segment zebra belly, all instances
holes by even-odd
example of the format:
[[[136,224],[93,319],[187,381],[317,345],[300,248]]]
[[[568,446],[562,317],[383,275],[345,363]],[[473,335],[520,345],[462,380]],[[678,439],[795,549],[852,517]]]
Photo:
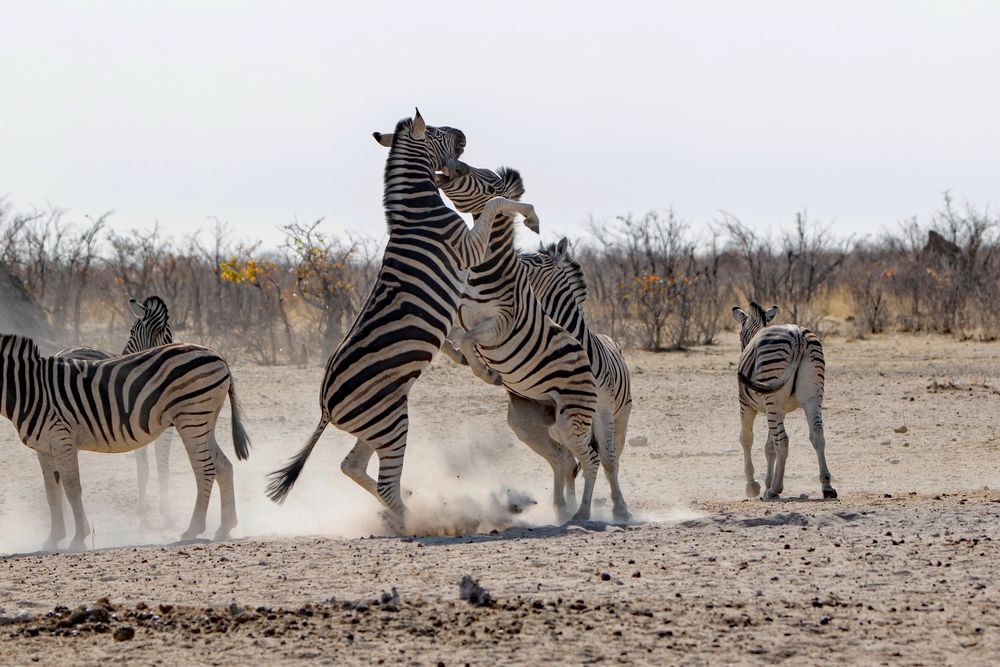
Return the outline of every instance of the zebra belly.
[[[560,330],[552,336],[540,332],[538,340],[549,341],[534,350],[535,337],[525,330],[519,330],[503,344],[494,348],[476,347],[485,362],[500,374],[505,388],[521,397],[542,402],[553,401],[569,387],[594,394],[594,381],[587,356],[575,338]]]

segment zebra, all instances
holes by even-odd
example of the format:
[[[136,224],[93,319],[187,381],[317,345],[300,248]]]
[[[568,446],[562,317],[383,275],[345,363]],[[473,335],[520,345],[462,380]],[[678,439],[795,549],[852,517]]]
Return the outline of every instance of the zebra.
[[[596,402],[594,376],[586,352],[579,341],[550,318],[533,293],[528,272],[513,246],[514,218],[506,212],[494,219],[488,254],[484,262],[470,269],[459,313],[459,327],[448,336],[457,345],[475,374],[487,382],[503,385],[511,396],[507,418],[516,434],[551,464],[555,479],[553,493],[558,512],[565,509],[562,486],[568,459],[556,443],[566,446],[583,466],[584,486],[581,502],[572,520],[589,520],[599,454],[589,446]],[[523,193],[523,183],[517,171],[502,167],[497,172],[465,166],[438,178],[438,183],[459,211],[474,212],[478,225],[491,214],[489,204],[496,193],[519,198]],[[528,422],[545,437],[522,437],[528,430]],[[536,223],[526,219],[526,227],[537,233]],[[528,410],[534,411],[530,419],[523,419]],[[536,417],[543,413],[544,422]]]
[[[598,402],[595,415],[593,444],[597,446],[605,476],[610,486],[613,505],[613,516],[617,521],[628,522],[631,518],[618,478],[619,462],[624,448],[628,423],[633,406],[628,368],[621,347],[609,336],[591,332],[586,320],[584,310],[588,295],[586,280],[581,266],[570,251],[568,239],[562,238],[558,243],[541,247],[537,253],[521,255],[521,261],[527,267],[532,290],[550,317],[580,341],[587,353],[594,376]],[[522,414],[518,427],[532,429],[533,423],[526,420],[527,414]],[[534,437],[540,439],[546,435],[535,425]],[[573,480],[569,477],[566,488],[573,489]]]
[[[469,231],[463,218],[445,205],[434,183],[434,172],[460,156],[465,146],[465,134],[454,128],[427,126],[418,110],[413,118],[400,120],[392,134],[372,133],[377,142],[390,148],[384,174],[384,205],[389,237],[378,278],[349,333],[329,358],[320,392],[320,421],[306,444],[284,467],[270,474],[267,494],[275,503],[284,500],[297,480],[311,452],[329,423],[354,436],[357,442],[341,463],[342,471],[386,506],[390,523],[397,529],[406,526],[406,508],[399,489],[408,432],[408,390],[434,358],[455,322],[466,269],[482,261],[490,235],[492,216]],[[514,211],[535,219],[531,206],[499,198],[488,207],[492,212]],[[373,453],[379,457],[378,482],[368,475],[366,468]]]
[[[596,384],[598,403],[594,430],[599,437],[593,438],[611,489],[616,520],[627,522],[630,516],[618,479],[618,461],[625,443],[625,435],[632,404],[627,368],[620,347],[609,338],[591,334],[582,313],[588,295],[582,268],[568,253],[568,241],[564,238],[559,243],[537,253],[518,256],[532,290],[547,315],[582,344],[590,361]],[[553,472],[553,501],[558,512],[564,512],[566,505],[564,490],[572,498],[575,494],[575,465],[562,446],[551,437],[550,430],[555,416],[550,402],[529,400],[515,392],[509,392],[508,423],[517,436],[551,465]],[[478,215],[492,196],[501,196],[518,200],[524,193],[523,182],[518,171],[503,167],[496,171],[473,168],[460,162],[449,173],[437,176],[438,184],[460,212]],[[475,364],[446,343],[443,350],[456,361]],[[496,378],[479,370],[478,374],[489,382]]]
[[[783,489],[783,479],[788,450],[788,437],[784,428],[784,414],[802,406],[808,422],[811,442],[817,454],[823,498],[837,498],[837,492],[831,484],[831,475],[825,459],[825,441],[822,418],[822,406],[825,376],[825,361],[821,343],[815,333],[795,324],[769,325],[779,310],[775,305],[765,311],[757,302],[750,302],[749,314],[738,307],[732,308],[733,316],[740,325],[741,354],[738,370],[741,429],[740,442],[743,449],[747,497],[756,498],[760,493],[760,484],[755,480],[751,452],[754,421],[757,413],[766,413],[769,433],[765,448],[767,466],[765,499],[778,498]]]
[[[122,353],[124,355],[174,342],[169,323],[169,311],[165,302],[158,296],[148,296],[142,303],[133,298],[128,299],[131,311],[136,318],[130,329],[130,334]],[[169,485],[169,459],[171,439],[169,430],[155,440],[155,453],[159,490],[159,511],[167,526],[174,525],[169,511],[168,489]],[[148,510],[146,499],[149,476],[148,448],[141,448],[135,451],[138,493],[138,511],[141,517],[145,516]],[[94,348],[77,346],[60,350],[55,356],[93,361],[113,358],[111,354]]]
[[[177,430],[185,446],[198,483],[198,494],[191,520],[181,539],[192,539],[204,531],[213,482],[218,480],[222,501],[222,520],[215,539],[226,539],[237,522],[232,467],[214,437],[215,423],[228,394],[231,403],[233,443],[238,459],[248,458],[250,443],[244,428],[229,367],[223,358],[207,348],[188,344],[171,344],[119,357],[96,361],[57,357],[42,357],[33,339],[0,333],[0,413],[13,423],[22,442],[36,452],[43,474],[44,485],[51,518],[51,530],[43,548],[52,551],[65,536],[60,487],[69,501],[75,520],[75,534],[69,548],[82,551],[90,528],[83,506],[78,459],[78,450],[114,453],[132,451],[146,445],[170,426]]]

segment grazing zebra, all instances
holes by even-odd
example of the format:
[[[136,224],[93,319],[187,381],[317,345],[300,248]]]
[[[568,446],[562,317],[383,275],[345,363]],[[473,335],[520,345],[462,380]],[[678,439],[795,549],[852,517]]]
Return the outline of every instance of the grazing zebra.
[[[580,341],[587,353],[594,376],[598,402],[593,429],[603,469],[611,490],[615,520],[626,522],[631,518],[618,478],[619,461],[625,445],[625,438],[632,405],[628,370],[621,347],[608,336],[591,332],[584,315],[584,309],[588,294],[586,282],[582,268],[569,251],[568,240],[564,238],[534,254],[521,255],[521,260],[529,269],[528,273],[533,291],[550,317]],[[533,422],[523,419],[529,415],[523,413],[520,426],[531,428]],[[546,435],[536,425],[533,438],[540,439]],[[572,489],[572,479],[568,479],[568,488]]]
[[[582,463],[584,475],[584,491],[574,520],[589,519],[593,489],[600,456],[589,446],[596,403],[594,377],[587,355],[580,342],[545,314],[545,309],[533,293],[528,270],[520,260],[513,243],[514,219],[507,211],[494,219],[488,254],[484,261],[470,269],[459,313],[459,328],[448,337],[457,344],[476,375],[488,382],[502,384],[512,396],[507,419],[517,435],[548,461],[554,470],[554,500],[559,511],[565,510],[562,484],[570,461],[553,443],[563,444]],[[490,214],[490,197],[498,193],[518,198],[524,191],[519,173],[505,167],[496,172],[465,167],[438,178],[438,183],[458,209],[475,213],[478,225]],[[545,437],[521,437],[528,430],[521,421],[529,421],[536,430],[544,432]],[[530,230],[539,231],[534,221],[525,220]],[[531,410],[530,419],[523,418]],[[544,414],[544,422],[536,417]]]
[[[169,311],[164,301],[159,296],[148,296],[142,304],[133,298],[129,299],[131,310],[137,319],[132,325],[129,338],[122,353],[124,355],[174,342],[169,324]],[[169,510],[168,488],[169,484],[169,458],[171,439],[169,430],[155,440],[155,452],[159,489],[159,511],[167,526],[173,525]],[[149,476],[148,448],[141,448],[135,451],[138,488],[138,510],[141,516],[145,516],[147,509],[146,494]],[[106,352],[88,347],[71,347],[60,351],[55,356],[84,360],[102,360],[115,356]]]
[[[810,439],[818,458],[823,498],[837,498],[837,492],[831,484],[831,475],[826,463],[822,411],[825,375],[825,362],[821,342],[814,333],[798,325],[768,325],[778,312],[776,305],[766,311],[755,302],[751,302],[749,315],[737,306],[733,308],[733,316],[741,326],[740,337],[742,352],[738,367],[741,432],[740,440],[744,456],[747,497],[754,498],[760,494],[760,484],[755,480],[751,452],[754,421],[757,413],[766,413],[769,433],[765,449],[767,464],[765,499],[777,498],[783,490],[783,480],[788,451],[788,437],[783,424],[785,413],[803,407],[809,425]]]
[[[230,372],[225,360],[207,348],[184,344],[173,344],[99,361],[41,356],[33,340],[19,336],[0,334],[0,413],[12,421],[23,443],[35,451],[41,466],[52,523],[45,549],[54,549],[65,534],[60,487],[65,491],[75,518],[75,534],[70,548],[82,549],[90,528],[84,511],[78,461],[78,450],[114,453],[132,451],[146,445],[171,426],[177,430],[185,446],[198,483],[198,494],[190,524],[181,539],[192,539],[204,531],[213,481],[218,481],[222,498],[222,521],[215,538],[226,538],[237,522],[231,464],[217,444],[214,433],[217,418],[228,394],[232,413],[232,435],[237,458],[247,459],[250,444],[243,427]]]
[[[587,290],[582,268],[568,253],[568,241],[564,239],[544,252],[520,256],[533,292],[548,316],[582,344],[591,362],[598,402],[594,425],[595,439],[603,469],[611,487],[615,519],[626,522],[630,517],[618,480],[618,461],[625,442],[625,434],[632,403],[627,369],[620,348],[608,337],[591,334],[583,315]],[[566,505],[564,490],[574,497],[574,462],[549,432],[555,416],[549,402],[537,402],[509,392],[508,423],[517,436],[551,465],[554,477],[553,489],[554,503],[558,511],[563,512]],[[518,200],[524,193],[523,181],[516,170],[502,168],[495,172],[458,163],[450,173],[439,176],[437,182],[459,211],[478,215],[492,196],[501,196]],[[443,350],[456,361],[466,361],[464,355],[457,359],[450,345],[446,344]],[[493,376],[485,375],[487,381],[493,380]],[[466,360],[474,365],[476,360]]]
[[[384,207],[390,235],[377,280],[349,333],[328,360],[320,394],[321,421],[304,447],[282,468],[269,475],[268,496],[278,503],[287,496],[325,428],[330,423],[358,438],[340,466],[343,472],[386,505],[397,528],[405,526],[406,510],[399,490],[408,430],[408,391],[441,347],[455,321],[466,269],[481,262],[489,239],[491,218],[470,231],[462,217],[445,205],[434,183],[434,172],[460,156],[466,139],[460,130],[427,126],[418,111],[414,118],[400,121],[392,134],[373,134],[378,142],[390,147],[384,175]],[[507,200],[495,200],[491,211],[513,210],[533,217],[532,207]],[[366,469],[373,452],[379,457],[378,482],[370,477]]]

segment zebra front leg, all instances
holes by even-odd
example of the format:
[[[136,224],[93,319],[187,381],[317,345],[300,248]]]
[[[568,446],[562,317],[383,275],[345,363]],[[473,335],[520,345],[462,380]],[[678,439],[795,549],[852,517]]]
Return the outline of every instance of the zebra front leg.
[[[831,484],[832,478],[825,457],[825,438],[823,426],[820,400],[814,399],[806,402],[803,406],[808,421],[810,432],[810,440],[816,452],[819,466],[821,486],[824,498],[838,498],[837,492]]]
[[[449,338],[443,343],[441,350],[449,359],[457,364],[461,365],[470,366],[469,362],[453,341]]]
[[[494,224],[503,215],[518,213],[524,216],[526,226],[537,233],[539,229],[539,222],[532,205],[501,197],[495,197],[486,203],[483,209],[474,221],[473,228],[463,238],[459,253],[461,259],[459,268],[466,269],[481,264],[485,259],[488,251],[489,241],[492,234]]]
[[[474,375],[488,384],[499,386],[502,382],[502,378],[499,372],[485,365],[476,350],[476,345],[481,344],[485,341],[494,341],[498,338],[497,331],[499,324],[499,319],[496,315],[479,322],[468,331],[456,336],[460,352],[467,361]]]
[[[90,525],[84,510],[82,499],[82,486],[79,472],[78,455],[77,450],[68,441],[53,448],[54,460],[59,472],[60,480],[73,513],[75,525],[75,532],[74,537],[69,546],[71,551],[81,551],[85,549],[85,539],[90,533]]]
[[[158,482],[159,496],[159,511],[165,527],[172,528],[174,523],[170,513],[169,500],[169,463],[172,438],[172,429],[167,429],[154,443]]]
[[[775,402],[767,402],[767,414],[770,438],[773,449],[773,464],[768,464],[773,470],[770,481],[764,495],[764,499],[771,499],[778,498],[783,490],[783,479],[788,450],[788,437],[783,424],[783,414]]]
[[[60,475],[57,469],[55,461],[52,455],[48,453],[36,452],[42,472],[46,497],[50,512],[51,524],[50,533],[43,546],[43,550],[50,551],[57,549],[59,542],[66,536],[66,532],[62,504],[62,490],[60,486]]]
[[[753,428],[756,412],[749,408],[741,405],[741,424],[740,443],[743,451],[744,467],[746,482],[745,493],[748,498],[754,499],[759,497],[761,488],[755,477],[755,471],[752,459]],[[766,454],[769,462],[768,466],[767,485],[770,486],[771,476],[771,454]]]
[[[147,515],[148,511],[147,494],[149,475],[148,452],[146,447],[135,450],[134,455],[136,463],[137,481],[137,510],[140,519],[140,523],[144,525],[147,523]]]
[[[593,424],[593,431],[596,437],[601,464],[610,487],[613,504],[613,518],[620,523],[627,523],[632,519],[618,479],[619,467],[615,444],[615,419],[610,409],[602,409],[595,416]]]

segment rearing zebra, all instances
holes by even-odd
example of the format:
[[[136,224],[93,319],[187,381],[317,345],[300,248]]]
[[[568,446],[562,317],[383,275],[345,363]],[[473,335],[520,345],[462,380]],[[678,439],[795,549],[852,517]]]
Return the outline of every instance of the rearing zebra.
[[[114,453],[131,451],[146,445],[171,425],[180,434],[198,481],[198,495],[189,525],[181,539],[191,539],[204,531],[213,481],[218,481],[222,498],[222,519],[216,538],[225,538],[237,523],[231,465],[213,436],[217,419],[228,394],[232,413],[232,436],[238,458],[247,459],[250,444],[244,430],[228,365],[217,353],[197,345],[173,344],[96,362],[58,357],[42,358],[33,340],[0,333],[0,413],[13,422],[23,443],[36,452],[42,471],[52,523],[45,549],[53,549],[65,535],[60,485],[65,492],[74,514],[76,531],[70,548],[82,549],[90,528],[83,507],[78,461],[78,450]]]
[[[129,338],[121,355],[129,354],[173,342],[172,333],[169,323],[169,311],[164,301],[156,295],[147,297],[142,304],[133,298],[129,299],[130,309],[137,319],[131,327]],[[173,523],[169,513],[169,457],[171,441],[169,430],[155,440],[155,455],[157,466],[159,493],[159,511],[168,527]],[[138,509],[140,516],[145,516],[148,507],[146,500],[149,475],[148,448],[143,447],[135,451],[138,488]],[[88,347],[70,347],[59,352],[54,356],[84,360],[103,360],[115,356],[103,351]]]
[[[630,516],[618,479],[618,460],[624,447],[627,424],[632,405],[627,368],[620,348],[609,337],[591,334],[583,315],[583,308],[587,298],[587,290],[582,268],[568,253],[568,241],[564,240],[542,252],[519,256],[531,288],[546,314],[557,324],[577,338],[587,353],[594,376],[598,402],[593,427],[602,465],[612,491],[615,519],[628,522]],[[575,481],[573,461],[549,432],[555,418],[550,403],[529,400],[513,392],[509,392],[508,423],[517,436],[551,465],[554,474],[553,493],[556,510],[563,512],[566,505],[564,490],[573,498]],[[437,182],[459,211],[478,215],[492,196],[520,198],[524,191],[522,179],[516,170],[501,168],[495,174],[492,170],[472,168],[460,162],[448,173],[438,177]],[[447,343],[442,349],[455,359]]]
[[[783,490],[783,480],[788,451],[788,438],[783,422],[785,413],[802,406],[809,424],[810,440],[817,454],[823,498],[837,498],[837,492],[831,484],[831,475],[826,463],[822,411],[825,376],[825,362],[821,342],[813,332],[794,324],[768,326],[779,310],[775,305],[766,311],[755,302],[751,302],[749,314],[738,307],[733,308],[733,316],[741,325],[740,337],[742,352],[738,367],[740,412],[742,425],[740,439],[744,457],[747,497],[754,498],[760,494],[760,484],[755,480],[751,453],[753,434],[753,423],[758,412],[767,414],[769,434],[765,449],[767,464],[765,499],[777,498]]]
[[[488,254],[482,263],[470,269],[458,316],[461,327],[449,336],[460,348],[475,373],[489,383],[499,379],[511,396],[509,416],[523,404],[536,404],[545,421],[532,419],[532,425],[544,431],[546,438],[521,439],[550,462],[554,472],[554,499],[560,512],[564,509],[561,485],[569,459],[549,442],[564,444],[582,464],[585,484],[580,506],[573,518],[581,521],[589,518],[599,455],[589,446],[596,402],[594,378],[586,352],[575,338],[547,316],[544,308],[532,291],[528,271],[513,246],[514,220],[510,213],[501,213],[494,219]],[[475,213],[477,225],[492,214],[489,197],[499,193],[519,197],[524,191],[518,172],[502,167],[498,173],[462,166],[437,181],[457,209]],[[528,228],[537,233],[538,226],[526,220]]]
[[[328,360],[320,394],[321,420],[307,443],[283,468],[271,474],[267,495],[280,503],[288,494],[328,423],[357,437],[357,441],[340,466],[343,472],[381,501],[393,513],[395,521],[405,525],[405,509],[399,485],[408,433],[408,391],[436,354],[454,324],[466,268],[482,261],[490,235],[489,220],[470,231],[461,217],[445,205],[434,183],[434,172],[460,156],[466,141],[461,131],[452,128],[427,126],[418,111],[413,118],[400,121],[391,135],[374,133],[377,142],[390,147],[384,174],[384,207],[390,235],[377,281],[349,333]],[[494,211],[510,207],[531,216],[531,207],[503,200],[494,203]],[[366,466],[374,452],[379,458],[378,482],[367,475]]]

